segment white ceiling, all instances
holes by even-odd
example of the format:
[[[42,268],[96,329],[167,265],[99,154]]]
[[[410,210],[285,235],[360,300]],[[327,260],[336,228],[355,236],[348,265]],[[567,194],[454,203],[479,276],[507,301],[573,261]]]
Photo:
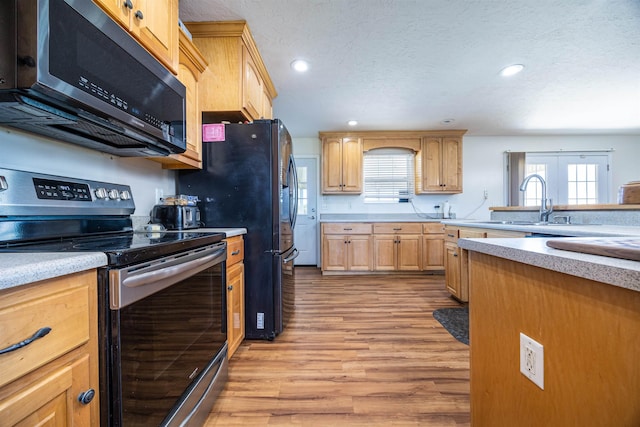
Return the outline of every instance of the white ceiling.
[[[274,115],[283,120],[293,137],[315,137],[319,131],[349,130],[347,119],[359,120],[358,130],[468,129],[468,135],[585,134],[640,134],[640,0],[180,0],[180,17],[184,22],[246,19],[278,93],[274,103]],[[500,77],[502,67],[515,63],[525,64],[524,72],[510,78]],[[289,66],[296,57],[308,60],[311,68],[306,74],[297,74]],[[456,119],[451,125],[441,124],[443,119]]]

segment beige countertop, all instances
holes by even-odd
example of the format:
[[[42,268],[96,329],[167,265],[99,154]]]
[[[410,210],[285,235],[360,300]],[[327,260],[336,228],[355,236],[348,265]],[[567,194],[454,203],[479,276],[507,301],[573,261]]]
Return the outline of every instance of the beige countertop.
[[[107,258],[104,253],[94,252],[70,253],[23,253],[0,253],[0,290],[44,280],[62,276],[69,274],[101,267],[107,265]]]
[[[603,225],[588,224],[582,225],[576,224],[564,225],[560,224],[540,225],[504,224],[498,221],[451,220],[441,220],[445,224],[450,225],[501,230],[519,231],[542,235],[572,237],[593,237],[612,236],[616,237],[635,236],[640,236],[640,227],[635,226]]]
[[[640,292],[640,262],[608,257],[555,249],[548,247],[545,243],[552,238],[502,238],[480,239],[459,239],[458,244],[461,248],[482,253],[571,275]]]
[[[319,222],[328,222],[390,222],[439,222],[443,220],[434,216],[437,214],[417,214],[406,213],[402,214],[320,214]]]

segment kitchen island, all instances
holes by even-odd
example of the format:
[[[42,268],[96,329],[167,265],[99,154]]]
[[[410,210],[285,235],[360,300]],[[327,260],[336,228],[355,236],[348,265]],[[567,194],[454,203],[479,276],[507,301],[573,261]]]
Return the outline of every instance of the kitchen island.
[[[547,247],[545,238],[524,238],[520,239],[459,239],[459,246],[469,252],[471,399],[471,423],[476,426],[559,425],[636,426],[640,424],[640,368],[637,362],[640,349],[640,262],[558,250]],[[538,374],[543,377],[543,390],[520,372],[521,356],[520,333],[542,344],[544,366]]]

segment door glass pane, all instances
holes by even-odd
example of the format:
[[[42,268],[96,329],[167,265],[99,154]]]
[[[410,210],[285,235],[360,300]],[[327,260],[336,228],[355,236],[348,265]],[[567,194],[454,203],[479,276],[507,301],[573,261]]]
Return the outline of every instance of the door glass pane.
[[[308,191],[308,168],[305,166],[298,166],[296,167],[298,178],[298,215],[308,215],[308,200],[309,196]]]

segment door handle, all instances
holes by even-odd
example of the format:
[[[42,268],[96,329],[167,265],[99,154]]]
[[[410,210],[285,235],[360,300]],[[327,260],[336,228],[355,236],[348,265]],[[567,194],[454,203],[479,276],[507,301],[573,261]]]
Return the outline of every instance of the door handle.
[[[312,220],[316,219],[315,216],[311,216],[308,218]]]

